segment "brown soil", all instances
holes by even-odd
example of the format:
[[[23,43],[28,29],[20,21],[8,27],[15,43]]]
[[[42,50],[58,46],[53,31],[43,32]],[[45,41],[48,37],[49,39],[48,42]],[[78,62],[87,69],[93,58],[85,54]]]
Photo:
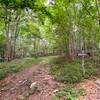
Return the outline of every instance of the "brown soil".
[[[100,84],[98,84],[96,83],[96,79],[92,79],[90,80],[86,80],[81,83],[78,84],[77,87],[80,88],[82,87],[83,88],[86,90],[86,95],[84,96],[82,96],[78,99],[81,100],[100,100]]]

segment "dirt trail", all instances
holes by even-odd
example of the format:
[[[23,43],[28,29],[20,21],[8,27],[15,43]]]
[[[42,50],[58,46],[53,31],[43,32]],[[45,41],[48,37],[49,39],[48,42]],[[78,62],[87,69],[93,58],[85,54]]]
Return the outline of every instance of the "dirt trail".
[[[34,65],[30,68],[28,68],[20,72],[11,74],[7,77],[4,79],[0,81],[0,100],[52,100],[53,91],[56,89],[58,89],[60,85],[59,83],[55,81],[53,77],[49,75],[48,71],[50,66],[45,67],[43,63],[42,65],[41,63],[37,65]],[[37,92],[34,93],[34,94],[30,92],[30,86],[33,82],[37,82],[38,88],[39,88]]]

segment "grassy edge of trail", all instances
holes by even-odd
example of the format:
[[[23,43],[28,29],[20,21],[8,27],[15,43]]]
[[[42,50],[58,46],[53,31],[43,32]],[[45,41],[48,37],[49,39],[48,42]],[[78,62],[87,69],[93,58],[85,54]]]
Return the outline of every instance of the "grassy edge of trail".
[[[53,75],[56,81],[60,82],[65,84],[65,86],[63,87],[55,93],[55,94],[52,98],[52,100],[58,100],[62,99],[67,100],[78,100],[79,97],[82,96],[86,95],[86,91],[84,87],[81,87],[78,89],[75,87],[77,83],[81,82],[86,79],[89,79],[94,77],[98,77],[98,71],[100,74],[100,66],[99,66],[92,61],[90,60],[85,62],[85,68],[86,72],[85,75],[83,75],[82,70],[81,64],[81,60],[77,59],[75,61],[71,61],[64,59],[66,58],[61,57],[57,57],[53,59],[50,60],[52,61],[48,62],[52,65],[50,70],[50,74]]]
[[[33,66],[31,65],[34,64],[38,64],[36,63],[40,62],[41,59],[37,58],[38,59],[34,58],[23,58],[21,59],[16,59],[9,62],[4,62],[0,63],[0,80],[6,77],[9,73],[13,73],[14,72],[15,73],[20,71],[27,67]]]

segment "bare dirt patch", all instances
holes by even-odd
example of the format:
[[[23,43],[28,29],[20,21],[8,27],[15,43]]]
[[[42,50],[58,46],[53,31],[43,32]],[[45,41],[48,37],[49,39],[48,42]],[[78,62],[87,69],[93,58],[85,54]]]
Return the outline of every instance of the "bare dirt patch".
[[[77,84],[77,87],[80,88],[81,87],[85,89],[86,91],[86,95],[84,96],[79,97],[79,100],[100,100],[100,87],[98,83],[97,84],[96,79],[92,79],[90,80],[86,80],[81,83]]]

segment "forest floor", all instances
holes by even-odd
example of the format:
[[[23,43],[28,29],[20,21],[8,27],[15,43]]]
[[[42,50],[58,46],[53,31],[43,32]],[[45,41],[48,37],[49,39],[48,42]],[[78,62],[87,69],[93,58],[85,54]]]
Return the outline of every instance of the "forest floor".
[[[5,78],[1,80],[0,81],[0,100],[52,100],[52,96],[53,96],[55,91],[64,86],[64,84],[60,83],[56,81],[55,81],[54,77],[49,74],[50,65],[42,63],[40,63],[35,65],[34,65],[31,67],[24,69],[24,70],[17,73],[14,73],[10,74]],[[100,84],[96,83],[96,80],[94,79],[90,80],[86,80],[82,82],[77,84],[76,87],[76,88],[80,87],[84,87],[86,90],[86,95],[84,96],[79,97],[79,100],[100,100]],[[30,85],[35,82],[36,82],[36,84],[38,88],[35,92],[30,89]],[[62,100],[64,100],[63,98]]]
[[[80,88],[81,87],[85,89],[86,91],[86,95],[82,96],[79,97],[79,100],[100,100],[100,80],[99,79],[95,80],[96,79],[92,79],[90,80],[85,80],[82,82],[78,84],[77,83],[77,88]],[[97,81],[98,81],[98,82],[97,83]]]

